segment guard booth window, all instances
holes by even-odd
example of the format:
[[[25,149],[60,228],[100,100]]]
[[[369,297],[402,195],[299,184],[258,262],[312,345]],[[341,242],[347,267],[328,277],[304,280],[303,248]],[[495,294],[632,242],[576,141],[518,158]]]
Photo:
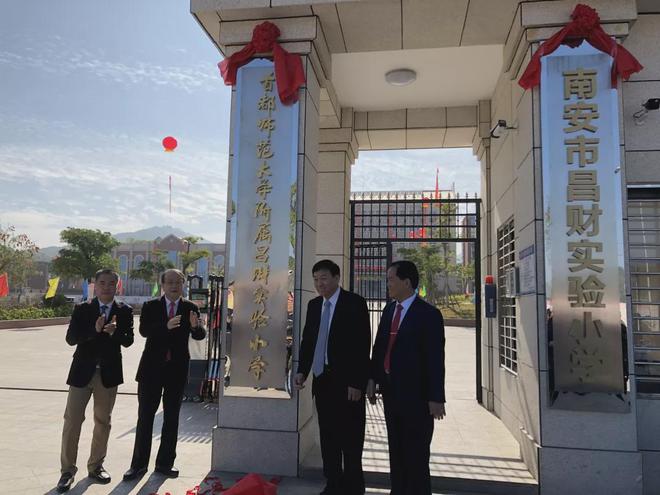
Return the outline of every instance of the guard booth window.
[[[630,277],[632,301],[632,321],[635,371],[637,382],[637,393],[642,394],[653,394],[660,399],[660,187],[628,188],[628,218]]]
[[[498,228],[497,235],[498,248],[497,252],[498,264],[498,325],[500,366],[512,372],[517,373],[518,358],[517,353],[516,310],[515,297],[509,297],[504,290],[507,283],[507,271],[515,267],[515,231],[513,217]]]

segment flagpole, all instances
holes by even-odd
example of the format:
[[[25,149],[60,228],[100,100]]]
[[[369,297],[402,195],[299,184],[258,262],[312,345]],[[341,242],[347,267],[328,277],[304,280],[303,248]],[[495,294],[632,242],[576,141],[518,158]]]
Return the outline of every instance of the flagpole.
[[[169,213],[171,216],[172,210],[172,178],[170,174],[169,179]]]

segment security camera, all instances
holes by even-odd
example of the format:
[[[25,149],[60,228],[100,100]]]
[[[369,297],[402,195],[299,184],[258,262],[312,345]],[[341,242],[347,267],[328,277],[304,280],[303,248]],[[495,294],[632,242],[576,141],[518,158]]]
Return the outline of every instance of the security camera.
[[[660,98],[652,98],[641,104],[642,108],[633,114],[633,118],[636,125],[643,125],[646,120],[648,112],[654,110],[658,110],[660,107]]]

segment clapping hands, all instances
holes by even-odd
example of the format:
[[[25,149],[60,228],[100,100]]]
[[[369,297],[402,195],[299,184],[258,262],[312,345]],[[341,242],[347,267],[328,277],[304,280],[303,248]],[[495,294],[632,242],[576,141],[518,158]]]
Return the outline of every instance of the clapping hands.
[[[167,329],[171,330],[175,329],[181,326],[181,321],[182,315],[177,315],[167,321]],[[191,310],[189,317],[190,327],[194,329],[199,327],[199,319],[198,314]]]
[[[104,332],[112,336],[117,328],[116,323],[116,315],[113,315],[112,319],[109,323],[105,324],[105,315],[101,314],[97,319],[95,324],[95,328],[96,332],[100,334],[100,333]]]

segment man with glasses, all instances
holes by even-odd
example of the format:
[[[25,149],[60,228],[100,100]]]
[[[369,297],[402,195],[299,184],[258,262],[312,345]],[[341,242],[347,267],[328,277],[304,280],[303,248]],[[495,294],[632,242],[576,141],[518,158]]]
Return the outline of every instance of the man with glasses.
[[[154,418],[162,397],[163,405],[163,421],[160,445],[156,459],[155,471],[171,478],[177,477],[179,473],[174,464],[178,432],[179,414],[185,386],[187,380],[190,357],[188,345],[190,336],[197,341],[205,338],[206,332],[199,319],[199,308],[192,302],[182,298],[185,276],[180,270],[168,269],[161,275],[161,283],[164,294],[161,298],[149,301],[143,305],[140,319],[139,332],[147,339],[137,372],[138,390],[138,418],[134,448],[130,469],[124,475],[124,480],[136,479],[146,473],[150,457]]]

